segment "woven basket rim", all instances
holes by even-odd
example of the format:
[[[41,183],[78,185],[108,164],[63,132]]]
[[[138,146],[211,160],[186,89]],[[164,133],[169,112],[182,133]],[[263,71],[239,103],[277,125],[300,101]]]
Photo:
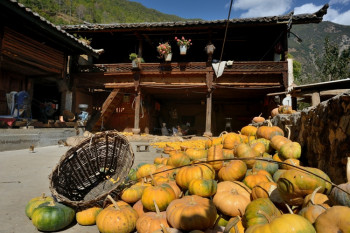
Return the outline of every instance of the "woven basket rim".
[[[79,144],[67,150],[65,154],[61,157],[59,161],[53,169],[49,176],[50,186],[50,190],[53,196],[58,200],[71,206],[81,208],[99,205],[98,202],[105,201],[105,198],[117,189],[123,182],[127,176],[134,163],[135,155],[128,139],[117,131],[113,130],[114,131],[105,131],[96,133],[80,142]],[[108,191],[103,192],[98,196],[91,200],[81,200],[77,201],[71,200],[65,196],[57,192],[56,188],[54,187],[53,178],[54,173],[59,172],[59,168],[62,163],[63,162],[72,156],[74,156],[74,152],[82,148],[86,144],[91,142],[92,138],[104,138],[109,136],[118,137],[122,139],[127,145],[129,150],[132,157],[132,160],[129,167],[127,167],[126,171],[122,175],[123,177]]]

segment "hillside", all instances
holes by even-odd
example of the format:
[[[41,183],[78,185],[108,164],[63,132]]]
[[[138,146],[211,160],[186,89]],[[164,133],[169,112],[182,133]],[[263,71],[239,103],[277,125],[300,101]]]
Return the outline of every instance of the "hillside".
[[[330,22],[327,21],[317,24],[293,25],[293,26],[291,31],[297,35],[302,39],[301,43],[297,42],[297,38],[291,34],[288,42],[289,44],[289,52],[293,55],[294,59],[300,62],[302,66],[301,76],[303,80],[308,83],[312,82],[312,80],[304,80],[309,77],[314,75],[315,71],[314,61],[316,56],[320,56],[323,52],[325,38],[328,37],[331,42],[339,45],[341,51],[350,47],[350,26],[346,26],[337,24]]]
[[[77,0],[73,1],[51,0],[18,0],[18,1],[31,9],[55,24],[80,24],[84,22],[107,24],[110,23],[128,23],[151,22],[179,21],[190,20],[173,15],[165,14],[153,9],[147,8],[139,3],[126,0]]]

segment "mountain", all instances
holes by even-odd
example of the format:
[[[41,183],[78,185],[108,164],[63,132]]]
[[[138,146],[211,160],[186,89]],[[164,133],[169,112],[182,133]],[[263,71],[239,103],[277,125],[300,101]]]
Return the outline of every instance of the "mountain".
[[[129,23],[152,22],[178,21],[191,20],[179,17],[175,15],[164,14],[156,10],[144,7],[142,4],[127,0],[70,0],[18,0],[18,1],[55,24],[81,24],[85,22],[106,24],[111,23]]]
[[[289,47],[289,53],[293,56],[295,60],[301,63],[301,79],[304,80],[303,83],[310,83],[313,81],[306,79],[311,79],[315,74],[315,67],[314,63],[317,56],[321,56],[323,53],[325,38],[328,37],[331,43],[335,43],[339,46],[339,50],[342,51],[350,47],[350,26],[341,25],[326,21],[317,24],[292,25],[291,33],[288,41]],[[293,33],[302,39],[302,43],[298,42],[297,37],[292,34]]]

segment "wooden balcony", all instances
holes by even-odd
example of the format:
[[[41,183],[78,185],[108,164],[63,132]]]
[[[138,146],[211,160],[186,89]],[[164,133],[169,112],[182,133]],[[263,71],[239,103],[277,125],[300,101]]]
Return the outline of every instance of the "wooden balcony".
[[[140,69],[132,68],[131,63],[102,64],[96,64],[88,66],[78,66],[78,73],[99,73],[121,75],[130,74],[130,75],[136,71],[140,71],[141,74],[154,74],[169,73],[174,74],[179,73],[183,74],[190,73],[205,73],[209,71],[213,71],[212,67],[208,66],[206,62],[189,62],[185,63],[175,62],[171,62],[167,63],[142,63]],[[250,74],[259,73],[274,73],[279,74],[287,72],[287,62],[285,61],[280,62],[268,61],[255,61],[251,62],[233,62],[233,66],[226,66],[224,73]]]

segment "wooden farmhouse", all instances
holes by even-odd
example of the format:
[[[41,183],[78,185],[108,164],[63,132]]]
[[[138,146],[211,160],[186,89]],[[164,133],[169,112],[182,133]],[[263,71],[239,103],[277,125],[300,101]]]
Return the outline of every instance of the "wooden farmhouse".
[[[60,103],[58,111],[69,110],[75,113],[79,112],[78,104],[87,104],[90,117],[86,127],[94,131],[113,129],[138,133],[160,134],[163,124],[169,129],[178,126],[192,135],[217,135],[224,131],[238,131],[260,113],[267,118],[273,108],[277,105],[275,96],[270,93],[281,93],[280,99],[292,83],[292,61],[287,58],[289,36],[297,38],[291,31],[294,24],[320,23],[327,12],[328,4],[313,14],[296,15],[292,13],[280,16],[226,20],[120,24],[88,24],[56,27],[34,13],[15,2],[6,0],[1,2],[1,17],[7,17],[12,19],[1,21],[1,71],[0,82],[5,83],[0,86],[1,98],[15,87],[9,83],[19,80],[15,90],[26,89],[33,95],[32,109],[36,99],[44,99],[44,93],[49,92]],[[166,61],[157,51],[159,43],[170,43],[172,54],[172,61]],[[12,46],[18,48],[17,54],[23,51],[24,58],[15,58],[7,53],[8,35],[17,37]],[[181,55],[175,37],[190,39],[192,44],[185,55]],[[135,52],[142,61],[135,68],[128,56]],[[83,44],[73,38],[73,34],[89,40],[91,47]],[[0,106],[4,115],[4,102]],[[102,48],[104,53],[97,54]],[[43,34],[43,25],[47,32]],[[8,8],[13,10],[6,14]],[[16,15],[22,16],[15,20]]]
[[[0,3],[0,116],[1,122],[7,122],[10,124],[19,117],[11,111],[5,94],[24,91],[28,93],[30,101],[28,102],[29,106],[19,106],[19,109],[24,109],[29,110],[25,116],[18,116],[21,118],[34,119],[52,118],[57,117],[62,113],[63,109],[72,110],[74,102],[72,92],[72,85],[73,81],[70,77],[70,57],[77,57],[81,54],[88,54],[96,58],[98,55],[91,47],[86,45],[70,34],[66,32],[16,1],[12,0],[2,0]]]

